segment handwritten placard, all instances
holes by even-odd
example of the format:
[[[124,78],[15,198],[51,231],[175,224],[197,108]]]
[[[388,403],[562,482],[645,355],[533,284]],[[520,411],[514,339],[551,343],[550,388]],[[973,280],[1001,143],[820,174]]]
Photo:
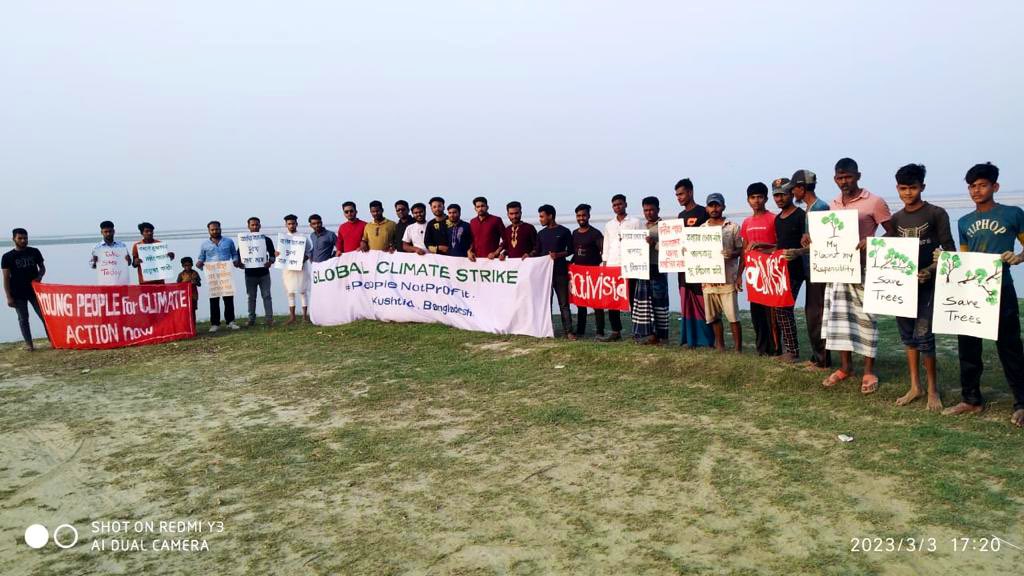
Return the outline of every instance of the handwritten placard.
[[[137,244],[137,249],[143,281],[166,280],[173,277],[174,268],[169,255],[169,249],[166,243],[159,242],[146,244],[142,243]]]
[[[206,284],[210,298],[223,297],[233,297],[235,293],[232,276],[232,270],[233,264],[228,261],[218,261],[216,262],[206,262],[203,269],[206,275]]]
[[[658,221],[659,247],[659,255],[658,267],[660,272],[685,272],[684,257],[684,244],[683,235],[685,228],[684,219],[670,219]]]
[[[788,268],[788,261],[783,257],[784,251],[777,250],[770,254],[754,251],[745,252],[744,277],[748,290],[748,301],[774,307],[786,307],[793,306],[794,302]]]
[[[275,268],[296,271],[302,270],[305,254],[305,249],[307,238],[303,235],[295,235],[283,233],[279,233],[277,246],[280,254],[274,263]]]
[[[265,235],[259,233],[238,233],[238,244],[239,256],[244,268],[264,268],[269,260],[269,256],[267,252]]]
[[[105,286],[116,285],[126,285],[130,283],[130,274],[128,264],[128,247],[123,245],[109,246],[104,244],[94,249],[93,253],[97,275],[97,284]]]
[[[816,212],[808,215],[809,234],[812,242],[810,248],[811,281],[817,283],[861,283],[860,257],[856,247],[859,242],[858,223],[858,214],[856,210],[836,210],[824,212]]]
[[[998,340],[999,312],[1004,265],[997,254],[962,252],[942,252],[939,259],[936,280],[932,330],[939,334],[951,334],[972,336],[992,340]]]
[[[650,247],[647,241],[649,234],[647,230],[620,230],[620,264],[622,277],[627,278],[648,280],[650,273]]]
[[[684,232],[684,244],[686,248],[686,265],[685,269],[687,282],[698,283],[721,284],[726,282],[725,264],[724,260],[722,230],[721,226],[687,227]]]
[[[867,264],[865,276],[864,309],[866,313],[905,317],[916,317],[919,287],[917,262],[920,243],[920,238],[872,237],[867,240]]]

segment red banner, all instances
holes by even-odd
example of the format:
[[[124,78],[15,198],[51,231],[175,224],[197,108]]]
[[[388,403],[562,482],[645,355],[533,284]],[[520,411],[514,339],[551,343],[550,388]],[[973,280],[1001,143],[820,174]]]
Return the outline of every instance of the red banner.
[[[46,284],[37,282],[33,284],[48,332],[54,348],[87,349],[104,349],[156,343],[196,336],[192,317],[192,301],[190,284],[101,286]]]
[[[775,307],[789,307],[795,304],[791,287],[788,269],[788,262],[783,256],[783,251],[778,250],[770,254],[755,251],[746,253],[745,260],[744,275],[748,292],[747,298],[749,302]]]
[[[628,295],[627,280],[621,276],[620,267],[583,266],[570,264],[569,268],[570,282],[570,303],[578,306],[599,309],[625,311],[630,311]]]

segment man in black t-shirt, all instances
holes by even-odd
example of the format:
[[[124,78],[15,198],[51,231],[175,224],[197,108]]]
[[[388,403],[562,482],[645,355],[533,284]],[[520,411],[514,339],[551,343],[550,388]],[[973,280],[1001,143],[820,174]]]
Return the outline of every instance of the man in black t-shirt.
[[[256,299],[258,290],[262,298],[265,317],[265,324],[268,328],[273,325],[273,308],[272,301],[270,268],[276,260],[276,249],[269,236],[264,235],[265,244],[267,253],[267,260],[262,267],[252,268],[243,266],[240,260],[236,262],[236,266],[243,267],[247,294],[248,314],[248,327],[256,326]],[[247,226],[250,233],[259,233],[261,229],[261,220],[254,216],[247,219]]]
[[[429,202],[429,206],[435,218],[428,222],[424,235],[424,243],[427,249],[430,253],[442,255],[448,254],[450,247],[450,238],[449,229],[452,227],[445,209],[445,202],[443,198],[439,197],[432,197]]]
[[[599,266],[603,259],[602,254],[604,237],[600,232],[589,225],[591,206],[587,204],[581,204],[576,207],[575,211],[578,229],[572,232],[572,264],[586,266]],[[579,338],[585,334],[588,312],[586,307],[577,306],[577,314],[576,334]],[[594,309],[597,338],[604,336],[604,309]]]
[[[537,234],[537,244],[532,255],[536,257],[549,257],[553,260],[552,289],[557,299],[560,312],[563,333],[568,340],[576,340],[577,336],[573,332],[571,324],[571,313],[569,305],[569,288],[568,265],[566,259],[572,249],[572,234],[566,227],[559,225],[555,222],[555,207],[545,204],[538,208],[541,227]]]
[[[691,348],[703,346],[714,347],[714,335],[706,320],[704,299],[701,284],[686,282],[685,273],[678,273],[678,281],[680,296],[680,317],[681,323],[680,344]],[[694,189],[692,181],[686,177],[675,184],[675,194],[678,202],[682,209],[677,217],[683,219],[685,227],[699,227],[708,220],[708,213],[705,207],[696,203],[694,199]]]
[[[773,198],[780,211],[775,217],[776,249],[799,249],[806,225],[806,213],[794,204],[792,191],[786,187],[790,180],[786,178],[778,178],[773,183]],[[778,359],[795,363],[799,357],[799,348],[796,329],[794,306],[775,308],[776,329],[781,336],[783,353]],[[787,266],[790,279],[790,288],[794,301],[798,296],[802,285],[806,277],[802,258],[790,259]]]
[[[41,281],[46,271],[42,254],[38,249],[28,246],[28,237],[26,229],[16,227],[12,232],[14,248],[2,255],[3,282],[8,306],[16,309],[20,329],[28,352],[34,350],[29,320],[28,307],[30,303],[41,321],[43,320],[37,299],[32,286],[32,281]]]

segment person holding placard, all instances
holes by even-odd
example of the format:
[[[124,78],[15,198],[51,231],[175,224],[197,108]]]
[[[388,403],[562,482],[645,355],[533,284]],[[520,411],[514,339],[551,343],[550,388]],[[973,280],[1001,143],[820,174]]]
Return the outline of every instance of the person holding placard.
[[[248,321],[247,326],[252,327],[256,322],[256,302],[258,290],[262,298],[266,327],[273,326],[273,311],[270,268],[274,263],[276,258],[276,249],[270,237],[262,234],[266,251],[265,262],[254,267],[248,264],[243,265],[241,261],[236,261],[236,265],[244,268],[248,309]],[[261,222],[258,217],[252,216],[247,221],[247,226],[250,234],[259,234],[261,229]],[[243,255],[239,251],[239,259]]]
[[[743,220],[741,231],[745,252],[758,251],[768,254],[773,252],[776,245],[775,222],[775,214],[765,209],[769,189],[763,182],[754,182],[747,187],[747,200],[753,214]],[[775,356],[779,354],[779,341],[775,326],[775,310],[770,306],[750,301],[750,313],[755,335],[755,348],[758,356]]]
[[[146,222],[138,224],[138,229],[142,237],[141,240],[135,242],[132,247],[132,266],[138,268],[138,277],[140,285],[151,284],[165,284],[165,279],[158,279],[146,281],[143,274],[143,262],[139,255],[139,250],[138,248],[140,244],[155,244],[161,242],[154,237],[155,228],[152,223]],[[174,260],[174,252],[168,251],[168,259]]]
[[[580,266],[599,266],[602,260],[603,235],[590,225],[591,206],[587,204],[581,204],[576,207],[575,211],[578,228],[572,232],[572,264]],[[576,335],[580,337],[585,336],[588,311],[586,307],[577,306],[577,314]],[[601,339],[604,335],[604,309],[594,309],[596,337]]]
[[[805,211],[794,204],[792,191],[787,188],[790,178],[778,178],[773,183],[773,199],[779,210],[774,222],[777,248],[783,251],[800,249],[803,235],[807,227]],[[799,348],[794,306],[780,306],[774,308],[777,332],[780,336],[783,353],[778,358],[783,361],[794,362],[799,361]],[[794,300],[797,299],[806,275],[802,258],[787,258],[788,262],[789,288]]]
[[[395,230],[392,248],[392,252],[404,252],[403,241],[406,229],[415,222],[415,218],[410,215],[410,208],[408,202],[404,200],[397,200],[394,207],[396,215],[395,226]]]
[[[359,250],[364,233],[366,222],[357,217],[357,208],[355,203],[351,201],[345,201],[342,206],[344,216],[347,220],[339,226],[337,233],[336,253],[339,255]]]
[[[1017,241],[1024,247],[1024,210],[1017,206],[1002,205],[994,201],[994,195],[999,189],[999,169],[991,163],[974,165],[967,173],[965,178],[970,196],[977,209],[958,220],[960,251],[997,254],[1003,263],[998,331],[996,346],[1005,377],[1014,399],[1011,421],[1016,427],[1024,427],[1024,346],[1021,339],[1018,302],[1017,295],[1009,267],[1024,262],[1024,251],[1013,253]],[[958,342],[962,401],[942,413],[949,415],[983,412],[985,405],[980,389],[980,381],[984,368],[982,357],[982,339],[973,336],[959,335]]]
[[[816,174],[809,170],[804,169],[796,171],[784,189],[792,192],[794,201],[806,205],[805,226],[800,249],[787,249],[784,257],[788,260],[800,258],[806,274],[807,289],[805,293],[805,315],[808,338],[811,350],[811,356],[808,362],[809,367],[827,369],[831,367],[831,355],[825,346],[825,341],[822,335],[822,320],[826,289],[830,284],[823,282],[812,282],[808,248],[810,241],[808,224],[810,213],[829,210],[829,204],[817,197],[815,192],[816,184]]]
[[[729,322],[734,345],[734,351],[738,353],[742,352],[742,330],[739,320],[738,291],[742,289],[742,266],[743,242],[739,228],[732,222],[723,218],[725,206],[724,196],[715,192],[708,196],[706,202],[708,218],[700,227],[722,227],[722,254],[725,260],[726,281],[721,284],[702,284],[702,291],[705,310],[704,315],[714,335],[714,349],[721,351],[725,350],[722,316]]]
[[[35,291],[32,286],[33,282],[42,280],[46,272],[43,256],[38,249],[28,246],[28,234],[24,228],[16,228],[12,230],[13,249],[3,254],[0,264],[2,268],[4,289],[8,306],[16,310],[20,329],[25,343],[25,350],[29,352],[34,351],[28,307],[31,306],[45,326]]]
[[[115,240],[115,228],[112,221],[106,220],[100,223],[102,241],[94,247],[91,254],[90,263],[91,268],[96,269],[98,276],[97,280],[99,285],[126,285],[130,283],[129,268],[132,262],[128,248],[124,243]]]
[[[658,264],[658,228],[660,203],[657,197],[649,196],[642,200],[643,211],[647,230],[647,242],[649,246],[649,276],[647,280],[635,279],[631,313],[634,340],[641,345],[658,345],[669,339],[669,307],[667,274],[659,271]]]
[[[215,220],[208,223],[209,238],[201,244],[196,267],[203,270],[207,262],[223,262],[236,263],[236,267],[241,265],[237,263],[239,254],[234,242],[229,238],[223,238],[221,230],[221,223]],[[221,319],[220,302],[223,298],[224,306],[224,319],[230,329],[237,331],[240,327],[235,323],[234,302],[233,296],[214,296],[209,298],[210,306],[210,332],[214,333],[219,330]]]
[[[553,260],[552,279],[552,290],[558,303],[563,334],[568,340],[576,340],[571,323],[571,313],[569,303],[569,279],[567,259],[572,249],[572,235],[568,228],[558,224],[555,220],[556,212],[553,206],[546,204],[538,207],[538,212],[541,228],[537,235],[537,243],[533,253],[533,257],[549,257]],[[547,299],[550,303],[550,294]]]
[[[687,282],[685,272],[681,272],[677,275],[680,295],[680,344],[691,348],[713,345],[714,336],[705,316],[705,303],[701,283]],[[677,182],[674,189],[677,201],[682,209],[677,216],[688,227],[698,227],[708,220],[708,210],[694,201],[694,186],[690,178],[683,178]]]
[[[620,230],[637,230],[641,228],[641,220],[627,215],[627,198],[622,194],[615,194],[611,200],[611,206],[614,214],[613,218],[606,222],[604,228],[602,254],[603,259],[602,266],[621,266],[620,247]],[[602,342],[621,341],[622,324],[620,312],[616,310],[607,310],[611,330],[610,334],[597,340]],[[633,279],[627,279],[627,293],[631,302],[634,287]]]
[[[371,220],[364,225],[360,246],[361,251],[375,250],[380,251],[393,251],[394,239],[396,232],[396,226],[394,222],[384,217],[382,202],[375,200],[369,203]]]
[[[484,257],[488,259],[493,259],[498,257],[500,253],[500,244],[504,227],[502,219],[498,216],[489,214],[489,208],[487,199],[481,195],[472,201],[477,215],[469,221],[473,240],[472,246],[467,257],[473,262],[478,257]]]
[[[413,222],[406,227],[401,239],[402,245],[402,251],[422,255],[428,253],[424,242],[424,238],[427,226],[425,219],[426,207],[423,203],[417,203],[411,207]]]
[[[924,201],[921,196],[925,188],[926,167],[919,164],[909,164],[900,168],[895,175],[897,192],[905,207],[892,216],[890,231],[885,234],[889,237],[918,238],[919,250],[917,261],[918,298],[915,317],[896,317],[896,322],[906,353],[910,378],[910,390],[895,401],[897,406],[908,405],[923,395],[919,375],[919,364],[922,357],[927,379],[927,409],[936,412],[943,408],[937,384],[937,373],[935,351],[935,338],[932,328],[932,323],[936,264],[933,260],[933,252],[940,248],[947,251],[955,249],[948,214],[944,209]]]
[[[289,317],[284,325],[290,325],[296,322],[296,301],[301,299],[302,313],[302,320],[305,321],[307,317],[307,305],[309,286],[309,278],[308,263],[311,259],[313,254],[312,245],[308,238],[304,238],[298,233],[297,216],[293,214],[289,214],[284,217],[286,231],[281,237],[280,245],[289,239],[301,239],[304,249],[301,269],[294,269],[290,267],[285,267],[282,272],[282,278],[289,305]],[[281,252],[277,251],[276,255],[281,258]],[[278,266],[282,265],[279,260]]]
[[[507,258],[519,258],[524,259],[530,256],[536,247],[537,235],[536,228],[531,224],[522,221],[522,210],[521,203],[517,201],[511,201],[506,206],[509,223],[502,233],[499,259],[503,261]]]
[[[312,231],[308,238],[308,245],[310,249],[310,260],[315,263],[323,262],[338,255],[337,248],[338,236],[333,232],[325,229],[321,216],[318,214],[311,214],[307,220]]]
[[[830,205],[832,210],[857,210],[859,242],[856,247],[861,254],[861,283],[833,283],[826,299],[823,330],[826,340],[826,348],[840,352],[841,366],[823,381],[823,386],[830,388],[850,377],[852,373],[852,354],[856,352],[864,357],[864,372],[861,383],[861,392],[866,395],[876,392],[880,381],[874,371],[874,361],[877,351],[878,338],[877,325],[874,317],[863,310],[864,286],[863,282],[866,239],[874,235],[880,225],[888,234],[892,229],[890,210],[885,201],[858,185],[861,177],[857,163],[851,158],[842,158],[835,165],[834,180],[841,193]]]

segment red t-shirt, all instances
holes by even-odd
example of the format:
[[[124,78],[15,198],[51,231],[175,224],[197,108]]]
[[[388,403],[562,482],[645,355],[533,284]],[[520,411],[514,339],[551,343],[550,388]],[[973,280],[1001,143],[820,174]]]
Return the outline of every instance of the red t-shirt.
[[[488,214],[482,221],[479,217],[473,217],[470,221],[470,226],[473,239],[473,248],[474,252],[477,257],[485,257],[489,254],[497,250],[504,230],[504,225],[501,218],[492,214]]]
[[[759,243],[776,244],[775,218],[775,214],[767,211],[760,215],[747,217],[742,223],[740,232],[741,236],[747,244]]]
[[[340,225],[337,235],[337,242],[336,247],[339,254],[351,252],[358,250],[365,230],[366,222],[358,219],[353,222],[347,221]]]

